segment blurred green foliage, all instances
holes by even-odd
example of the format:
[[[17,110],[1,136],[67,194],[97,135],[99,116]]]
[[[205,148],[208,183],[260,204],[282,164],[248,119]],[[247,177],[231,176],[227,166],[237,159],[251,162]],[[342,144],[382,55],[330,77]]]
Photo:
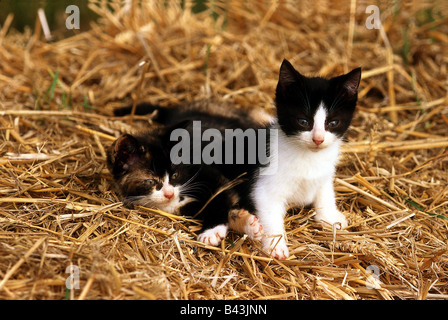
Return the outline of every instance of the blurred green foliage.
[[[99,17],[88,8],[89,1],[85,0],[0,0],[0,25],[1,27],[10,13],[14,13],[14,18],[10,30],[13,29],[23,32],[28,27],[33,31],[36,20],[38,8],[44,9],[46,18],[53,36],[56,38],[62,38],[72,35],[78,30],[68,30],[65,26],[65,21],[69,14],[65,12],[67,6],[72,5],[78,6],[80,13],[80,31],[86,30],[90,28],[90,22],[95,20]],[[220,9],[221,14],[227,10],[227,0],[164,0],[178,2],[181,7],[185,8],[186,1],[192,1],[191,9],[195,14],[209,9],[211,14],[215,20],[219,17],[216,7],[226,8],[224,11]],[[161,0],[145,0],[148,1],[163,1]]]
[[[51,31],[56,37],[62,37],[71,35],[77,30],[68,30],[65,26],[65,21],[69,14],[65,12],[67,6],[72,5],[78,6],[80,13],[80,30],[87,30],[90,26],[90,21],[97,19],[97,15],[95,13],[88,9],[88,1],[82,0],[0,0],[0,25],[2,25],[9,14],[13,13],[14,17],[11,28],[23,32],[27,26],[33,31],[36,20],[38,8],[44,9],[45,15]]]

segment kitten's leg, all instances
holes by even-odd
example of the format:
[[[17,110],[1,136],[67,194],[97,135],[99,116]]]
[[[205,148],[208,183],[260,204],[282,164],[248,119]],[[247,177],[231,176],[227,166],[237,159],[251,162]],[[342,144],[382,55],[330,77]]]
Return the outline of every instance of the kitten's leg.
[[[229,211],[233,204],[231,194],[227,191],[221,193],[210,202],[201,212],[200,216],[203,220],[203,228],[197,239],[206,244],[214,246],[218,246],[226,235],[228,229]],[[204,205],[201,203],[196,201],[195,205]]]
[[[221,224],[211,228],[207,229],[198,235],[198,241],[202,242],[208,245],[214,246],[218,246],[221,242],[221,241],[226,235],[228,227],[226,224]]]
[[[348,224],[346,219],[344,215],[340,212],[338,210],[336,206],[334,190],[333,185],[333,179],[327,179],[322,185],[318,191],[314,203],[316,214],[315,219],[320,222],[329,223],[330,225],[339,224],[341,228],[345,228]]]
[[[232,209],[229,213],[229,228],[242,234],[247,234],[251,239],[256,240],[261,240],[263,232],[263,228],[259,222],[258,218],[254,215],[250,214],[247,210],[243,209]]]
[[[262,249],[268,253],[273,257],[277,259],[286,259],[289,255],[289,251],[286,242],[286,236],[284,228],[284,221],[283,219],[286,209],[282,204],[270,203],[267,200],[257,204],[257,216],[261,225],[263,226],[263,231],[264,235],[261,241],[262,245]],[[268,200],[270,199],[266,198],[264,199]]]

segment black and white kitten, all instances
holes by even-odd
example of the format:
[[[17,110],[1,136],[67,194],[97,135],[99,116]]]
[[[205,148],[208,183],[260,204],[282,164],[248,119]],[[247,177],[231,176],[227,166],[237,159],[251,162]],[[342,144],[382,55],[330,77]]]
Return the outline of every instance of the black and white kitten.
[[[283,218],[289,206],[300,206],[313,205],[316,211],[316,220],[343,228],[347,226],[347,218],[336,208],[333,179],[341,143],[351,121],[356,105],[358,88],[361,76],[361,69],[357,68],[347,74],[329,79],[318,77],[306,77],[296,71],[288,61],[284,60],[281,66],[276,93],[277,118],[271,126],[278,129],[278,138],[270,156],[278,165],[276,174],[263,174],[265,168],[261,168],[255,177],[255,181],[250,196],[255,207],[255,213],[263,227],[265,237],[262,238],[262,247],[274,257],[285,260],[289,255],[283,221]]]

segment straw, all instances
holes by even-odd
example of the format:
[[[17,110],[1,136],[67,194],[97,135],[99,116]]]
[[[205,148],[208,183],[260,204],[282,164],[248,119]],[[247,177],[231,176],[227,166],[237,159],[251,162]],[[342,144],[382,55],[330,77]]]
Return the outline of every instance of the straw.
[[[448,298],[448,137],[448,86],[447,1],[398,2],[392,7],[379,1],[382,26],[379,30],[365,28],[367,2],[305,1],[222,1],[206,3],[209,9],[200,13],[188,12],[195,4],[187,0],[183,9],[178,1],[117,1],[91,0],[88,6],[101,17],[89,30],[67,38],[47,43],[36,15],[37,29],[20,33],[12,29],[13,16],[9,14],[0,31],[0,192],[0,299],[219,299],[242,300],[291,299],[442,299]],[[155,124],[151,116],[113,117],[114,108],[143,101],[163,106],[171,106],[205,98],[212,98],[270,114],[275,114],[274,97],[279,67],[285,57],[303,74],[334,76],[361,66],[363,71],[357,110],[343,146],[334,181],[338,209],[348,218],[349,226],[343,230],[330,229],[314,222],[314,208],[291,208],[285,218],[285,230],[291,255],[286,261],[275,260],[261,250],[260,243],[230,231],[217,248],[196,241],[202,221],[145,207],[127,208],[120,202],[106,164],[107,149],[121,133],[134,133]],[[66,289],[67,269],[71,264],[79,268],[79,289]],[[142,69],[140,61],[150,61]]]

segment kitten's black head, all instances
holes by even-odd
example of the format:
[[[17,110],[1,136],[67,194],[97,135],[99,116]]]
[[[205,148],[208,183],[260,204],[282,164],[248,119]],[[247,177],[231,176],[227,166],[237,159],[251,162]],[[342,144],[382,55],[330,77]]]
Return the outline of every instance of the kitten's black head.
[[[171,213],[177,213],[188,203],[198,201],[204,203],[222,183],[220,176],[210,168],[197,165],[172,165],[168,154],[169,148],[165,143],[164,134],[158,135],[153,132],[146,134],[141,134],[136,136],[125,134],[118,138],[109,149],[107,159],[109,170],[112,173],[122,201],[130,208],[134,205],[153,206]]]
[[[315,126],[315,115],[320,106],[325,110],[325,123],[322,123],[322,127],[327,131],[332,133],[339,138],[343,136],[350,124],[356,105],[358,88],[361,75],[361,69],[357,68],[344,75],[328,79],[317,77],[306,77],[301,74],[285,59],[281,65],[279,79],[276,91],[276,102],[278,122],[283,132],[288,136],[296,135],[306,131],[312,131]]]
[[[164,185],[164,177],[171,174],[169,159],[158,141],[150,136],[133,136],[128,134],[124,134],[115,141],[109,149],[107,159],[109,170],[113,175],[123,201],[128,204],[139,197],[147,196],[162,189]]]

